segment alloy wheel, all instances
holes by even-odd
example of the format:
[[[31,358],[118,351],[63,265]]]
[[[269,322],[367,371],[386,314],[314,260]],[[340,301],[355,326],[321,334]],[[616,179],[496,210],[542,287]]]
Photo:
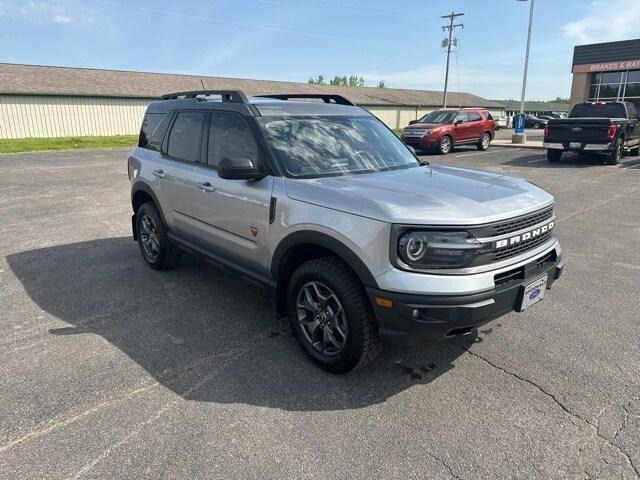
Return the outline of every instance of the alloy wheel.
[[[451,141],[449,137],[443,137],[441,141],[440,148],[442,153],[446,154],[447,152],[448,154],[451,149]]]
[[[490,144],[490,136],[485,134],[482,138],[482,148],[486,150],[487,149],[489,148]]]
[[[160,250],[160,245],[156,226],[152,218],[145,213],[140,220],[140,235],[143,249],[145,254],[151,261],[155,261],[158,257]]]
[[[348,328],[346,316],[343,306],[334,292],[324,284],[318,281],[312,281],[303,285],[298,292],[296,305],[300,326],[305,338],[316,352],[328,356],[334,356],[340,353],[346,346],[348,334]]]

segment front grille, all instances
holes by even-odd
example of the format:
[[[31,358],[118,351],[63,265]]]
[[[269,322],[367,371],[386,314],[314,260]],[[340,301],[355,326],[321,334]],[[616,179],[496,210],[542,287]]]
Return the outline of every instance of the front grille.
[[[518,284],[523,282],[527,278],[534,277],[548,268],[551,264],[555,263],[557,259],[557,255],[555,249],[545,255],[523,266],[494,275],[494,282],[496,287],[511,284]]]
[[[493,228],[495,235],[494,236],[502,235],[518,231],[545,221],[552,218],[553,214],[553,207],[548,207],[546,209],[521,217],[494,225]]]
[[[522,243],[518,243],[500,248],[494,249],[493,253],[494,261],[503,260],[520,254],[533,249],[547,242],[551,237],[551,231],[548,231],[533,239]]]

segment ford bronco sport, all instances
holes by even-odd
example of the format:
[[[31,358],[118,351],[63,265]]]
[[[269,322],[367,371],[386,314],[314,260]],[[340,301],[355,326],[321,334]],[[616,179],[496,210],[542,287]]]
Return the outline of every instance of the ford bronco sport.
[[[182,252],[192,252],[270,289],[278,317],[288,317],[293,332],[305,352],[321,367],[335,373],[347,372],[372,360],[379,350],[381,338],[417,347],[427,341],[468,334],[480,325],[514,310],[520,311],[538,302],[562,272],[561,248],[554,234],[554,199],[550,194],[521,178],[461,168],[424,165],[390,129],[365,110],[336,95],[277,95],[247,98],[241,91],[205,91],[170,94],[148,105],[137,146],[129,156],[128,169],[131,186],[133,235],[148,266],[159,270],[173,268]]]

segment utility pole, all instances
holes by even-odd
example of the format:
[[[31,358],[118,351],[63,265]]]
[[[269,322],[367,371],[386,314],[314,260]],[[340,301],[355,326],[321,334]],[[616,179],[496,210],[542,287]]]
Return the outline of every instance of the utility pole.
[[[450,15],[440,16],[444,19],[446,18],[450,19],[449,25],[442,26],[443,31],[448,31],[448,40],[445,40],[447,44],[447,54],[446,69],[444,90],[443,103],[443,108],[447,108],[447,101],[448,83],[449,73],[450,57],[452,42],[453,31],[457,28],[464,28],[464,25],[462,23],[458,24],[453,24],[456,18],[465,15],[462,13],[455,13],[453,10]]]

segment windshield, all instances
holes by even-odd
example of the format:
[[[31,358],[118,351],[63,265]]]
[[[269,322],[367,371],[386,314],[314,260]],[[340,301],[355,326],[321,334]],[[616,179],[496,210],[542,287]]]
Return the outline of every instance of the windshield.
[[[267,140],[280,164],[288,176],[305,178],[357,174],[415,167],[419,166],[419,162],[398,137],[375,118],[367,116],[348,117],[344,116],[326,116],[270,117],[257,118]]]
[[[574,107],[570,114],[570,118],[588,117],[609,118],[626,118],[626,113],[624,105],[621,103],[598,103],[594,104],[586,103],[579,104]]]
[[[437,123],[444,124],[453,122],[456,116],[457,112],[451,111],[434,111],[423,117],[420,121],[420,123]]]

